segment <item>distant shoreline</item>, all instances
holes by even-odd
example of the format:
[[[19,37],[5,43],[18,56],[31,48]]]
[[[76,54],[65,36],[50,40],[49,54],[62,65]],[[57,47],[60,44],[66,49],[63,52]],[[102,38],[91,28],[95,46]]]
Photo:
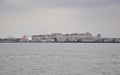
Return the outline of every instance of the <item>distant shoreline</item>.
[[[0,42],[1,43],[120,43],[120,42]]]
[[[106,38],[101,36],[103,35],[99,34],[95,35],[97,36],[93,36],[92,33],[86,32],[88,33],[80,33],[82,34],[76,33],[67,34],[57,33],[50,34],[38,35],[32,35],[31,38],[28,38],[28,37],[24,35],[23,37],[19,38],[0,38],[0,43],[120,43],[120,38]]]

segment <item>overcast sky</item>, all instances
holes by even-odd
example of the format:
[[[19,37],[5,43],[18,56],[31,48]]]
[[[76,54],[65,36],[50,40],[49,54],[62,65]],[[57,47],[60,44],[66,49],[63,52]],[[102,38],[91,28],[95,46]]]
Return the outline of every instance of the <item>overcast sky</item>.
[[[45,34],[54,33],[81,33],[90,32],[94,34],[95,35],[99,33],[100,33],[105,37],[120,37],[120,0],[0,0],[0,37],[4,37],[9,35],[13,35],[15,37],[19,37],[23,35]]]

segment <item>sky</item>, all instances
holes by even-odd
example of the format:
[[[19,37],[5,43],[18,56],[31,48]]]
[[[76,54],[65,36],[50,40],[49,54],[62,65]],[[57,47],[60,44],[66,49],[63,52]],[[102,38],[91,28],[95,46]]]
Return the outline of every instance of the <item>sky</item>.
[[[65,33],[63,34],[70,33],[83,33],[90,32],[94,35],[97,35],[98,33],[102,34],[103,37],[120,37],[120,0],[0,0],[0,37],[22,37],[22,35],[29,35],[27,36],[43,34],[60,33]]]

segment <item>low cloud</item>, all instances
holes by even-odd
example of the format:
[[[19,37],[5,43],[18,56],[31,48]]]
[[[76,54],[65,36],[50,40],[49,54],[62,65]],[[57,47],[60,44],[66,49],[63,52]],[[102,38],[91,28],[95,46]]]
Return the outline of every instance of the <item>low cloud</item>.
[[[15,8],[20,7],[27,7],[27,8],[31,7],[29,8],[34,7],[40,7],[38,8],[44,7],[49,8],[50,7],[54,8],[58,7],[67,8],[82,8],[80,7],[84,8],[88,7],[86,8],[91,7],[103,7],[112,5],[117,4],[119,4],[120,2],[120,0],[0,0],[1,7],[0,5],[0,7],[5,8],[13,8],[17,7]]]
[[[4,33],[9,34],[13,33],[18,34],[16,33],[22,34],[26,32],[26,33],[35,34],[35,33],[60,32],[66,33],[73,32],[88,32],[88,31],[96,33],[98,32],[103,33],[109,34],[109,31],[114,33],[110,33],[112,35],[119,34],[120,30],[119,31],[120,25],[120,9],[119,11],[120,5],[120,0],[0,0],[0,33],[2,34]],[[108,28],[109,26],[109,30],[107,30]]]

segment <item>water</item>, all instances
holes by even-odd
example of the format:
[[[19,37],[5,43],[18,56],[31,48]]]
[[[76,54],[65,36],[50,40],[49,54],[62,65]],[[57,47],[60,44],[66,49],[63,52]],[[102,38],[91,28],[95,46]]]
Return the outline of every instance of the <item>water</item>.
[[[120,44],[104,43],[103,44],[97,43],[98,44],[94,43],[6,43],[2,44],[1,42],[0,47],[0,75],[120,75]]]

